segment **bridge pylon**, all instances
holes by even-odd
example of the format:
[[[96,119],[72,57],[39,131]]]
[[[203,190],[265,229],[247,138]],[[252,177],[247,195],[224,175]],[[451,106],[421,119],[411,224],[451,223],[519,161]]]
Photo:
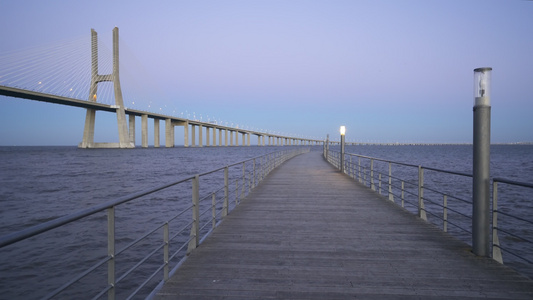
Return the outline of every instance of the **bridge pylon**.
[[[91,72],[91,83],[89,97],[89,101],[97,102],[97,88],[99,82],[113,82],[119,139],[119,143],[95,143],[94,139],[96,109],[87,109],[83,137],[83,141],[77,146],[80,148],[133,148],[136,146],[131,141],[129,136],[124,104],[121,90],[119,74],[119,50],[118,27],[113,28],[113,69],[112,74],[102,75],[98,74],[98,47],[97,32],[91,28],[91,55],[92,59]]]

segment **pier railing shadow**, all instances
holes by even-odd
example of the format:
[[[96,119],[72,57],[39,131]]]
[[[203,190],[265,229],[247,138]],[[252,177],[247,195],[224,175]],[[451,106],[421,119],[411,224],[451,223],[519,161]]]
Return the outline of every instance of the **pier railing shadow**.
[[[393,161],[345,152],[344,163],[345,174],[426,221],[431,223],[466,243],[472,245],[472,174],[464,173]],[[533,184],[508,180],[500,178],[493,178],[491,211],[492,219],[492,241],[491,245],[492,259],[505,264],[528,276],[533,278],[533,222],[531,218],[533,214],[533,205],[531,195],[533,191]],[[324,158],[331,164],[341,170],[341,153],[324,147]]]
[[[58,297],[67,299],[86,298],[130,299],[136,296],[146,297],[173,274],[191,251],[195,249],[245,197],[256,186],[273,170],[287,160],[302,153],[309,152],[309,148],[298,147],[270,153],[242,161],[126,196],[63,216],[29,228],[0,237],[0,255],[13,255],[13,260],[25,260],[15,264],[19,268],[35,268],[48,264],[48,260],[55,256],[53,252],[61,247],[72,247],[74,252],[83,253],[89,252],[91,256],[79,258],[80,254],[69,257],[59,257],[57,264],[62,264],[61,274],[49,274],[37,281],[19,283],[24,286],[33,288],[25,290],[24,298],[48,299]],[[66,235],[80,237],[71,243],[60,245],[43,242],[50,245],[37,249],[31,249],[36,240],[47,234]],[[53,286],[46,279],[62,275],[69,278],[60,286]],[[26,243],[28,251],[14,254],[9,246],[16,243]],[[88,239],[91,234],[96,240],[90,241],[92,249],[84,252],[81,240]],[[139,207],[146,212],[145,216],[133,218],[128,212]],[[41,261],[37,256],[45,247],[49,253]],[[2,297],[22,297],[20,293],[14,292],[13,296],[5,293]]]

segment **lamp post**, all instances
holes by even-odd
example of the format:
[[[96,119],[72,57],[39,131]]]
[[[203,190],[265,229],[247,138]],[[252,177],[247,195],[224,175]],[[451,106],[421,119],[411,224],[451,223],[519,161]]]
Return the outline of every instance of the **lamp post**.
[[[474,114],[473,119],[473,206],[472,229],[472,242],[474,255],[483,256],[489,256],[490,242],[489,232],[490,232],[489,212],[490,182],[490,122],[491,116],[490,93],[491,74],[492,68],[478,68],[474,70],[474,105],[473,110]]]
[[[341,173],[344,173],[345,171],[345,162],[344,164],[345,156],[345,133],[346,129],[345,126],[341,126],[340,128],[341,140],[341,146],[340,144],[341,150],[341,157],[340,161],[341,165],[340,167]]]

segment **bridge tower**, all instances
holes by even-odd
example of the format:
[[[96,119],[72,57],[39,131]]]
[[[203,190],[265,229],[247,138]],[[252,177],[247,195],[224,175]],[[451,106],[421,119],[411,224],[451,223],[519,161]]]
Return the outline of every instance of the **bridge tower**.
[[[112,74],[102,75],[98,74],[98,47],[97,32],[91,28],[91,55],[92,59],[91,74],[91,83],[89,97],[89,101],[97,102],[97,87],[99,82],[113,82],[119,139],[119,143],[94,143],[95,118],[96,112],[94,109],[87,109],[83,138],[82,142],[77,146],[80,148],[134,148],[135,146],[130,140],[123,101],[119,77],[119,50],[118,29],[116,26],[113,30],[113,69]]]

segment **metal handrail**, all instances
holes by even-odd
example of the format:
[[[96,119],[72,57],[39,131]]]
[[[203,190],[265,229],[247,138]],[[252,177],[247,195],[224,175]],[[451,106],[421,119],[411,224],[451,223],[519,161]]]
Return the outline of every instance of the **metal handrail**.
[[[108,294],[108,299],[115,299],[116,284],[124,279],[156,253],[164,249],[165,262],[128,297],[134,297],[159,271],[164,270],[164,281],[168,278],[169,274],[173,273],[180,263],[170,272],[168,265],[169,261],[176,258],[185,248],[189,252],[196,248],[199,243],[209,235],[212,229],[208,230],[200,240],[200,236],[211,221],[216,227],[230,211],[229,200],[231,192],[228,168],[243,165],[242,175],[237,175],[236,180],[242,182],[241,186],[237,185],[236,195],[242,199],[262,180],[274,169],[290,158],[302,153],[309,152],[309,148],[302,149],[286,150],[269,153],[248,159],[193,176],[188,176],[182,179],[115,199],[29,228],[0,237],[0,248],[2,248],[48,231],[79,220],[91,215],[104,211],[108,212],[108,242],[112,244],[108,246],[108,256],[104,258],[47,295],[45,299],[55,297],[75,283],[105,264],[108,263],[108,284],[95,298]],[[115,251],[114,220],[114,211],[117,206],[157,192],[190,181],[193,187],[192,193],[193,201],[186,209],[161,224],[156,226],[118,251]],[[138,243],[162,228],[168,233],[168,224],[189,211],[193,212],[193,219],[170,238],[165,232],[165,240],[128,270],[115,279],[115,257]],[[213,199],[209,208],[199,213],[200,198],[198,194],[199,186],[199,178],[218,172],[224,170],[224,184],[210,192],[202,200],[208,199],[212,194]],[[177,237],[182,235],[188,228],[192,229],[188,239],[171,256],[168,252],[168,244]],[[222,207],[218,206],[214,194],[224,191]],[[214,216],[210,216],[207,222],[201,218],[212,209]],[[221,216],[217,224],[216,217],[220,213]],[[252,165],[247,171],[246,166],[253,163]],[[200,223],[205,221],[204,225],[200,226]],[[185,259],[185,255],[181,259]]]
[[[350,153],[344,153],[351,158],[343,161],[349,166],[345,168],[347,174],[372,189],[376,191],[375,182],[376,172],[379,179],[379,189],[377,192],[381,194],[382,174],[388,180],[389,190],[389,200],[392,200],[399,195],[394,193],[394,189],[401,189],[402,208],[404,205],[404,194],[418,196],[418,204],[406,201],[414,206],[418,206],[419,217],[422,211],[424,215],[428,214],[443,221],[443,230],[447,232],[447,226],[451,225],[471,235],[472,231],[455,222],[448,220],[448,212],[453,212],[455,215],[471,219],[472,216],[453,208],[449,207],[447,203],[448,198],[452,199],[464,204],[472,204],[472,201],[467,200],[451,195],[446,192],[441,191],[436,187],[431,187],[424,185],[423,178],[423,171],[426,170],[458,176],[471,177],[473,176],[467,173],[440,169],[431,167],[421,166]],[[530,264],[533,264],[532,259],[519,254],[514,250],[500,245],[498,233],[501,232],[526,243],[533,247],[533,240],[516,233],[498,227],[498,214],[505,216],[524,223],[533,229],[533,221],[510,213],[498,210],[498,183],[527,188],[533,188],[533,184],[501,178],[493,178],[492,201],[492,258],[498,262],[503,263],[501,251],[508,253]],[[393,176],[390,172],[390,164],[419,168],[419,183],[412,183]],[[340,152],[328,150],[324,146],[324,157],[330,163],[340,169]],[[389,164],[389,174],[378,171],[374,168],[374,161],[384,162]],[[435,201],[423,195],[424,190],[443,196],[443,202]],[[424,207],[424,201],[443,209],[442,218],[440,213],[429,211]],[[370,166],[366,165],[361,165],[361,158],[370,160]],[[403,181],[401,187],[392,183],[392,179]],[[404,183],[413,185],[412,191],[404,189]],[[358,157],[357,163],[352,162],[351,156]],[[418,185],[418,194],[414,191]]]
[[[501,232],[516,239],[526,243],[531,247],[533,247],[533,240],[523,236],[521,236],[514,232],[500,228],[498,224],[499,220],[498,216],[503,215],[511,219],[524,223],[531,228],[533,228],[533,221],[519,216],[514,215],[508,212],[499,211],[498,200],[499,195],[498,188],[498,183],[501,183],[509,185],[533,189],[533,184],[500,178],[493,178],[492,210],[492,255],[495,260],[503,264],[502,250],[506,253],[510,254],[529,264],[533,264],[533,260],[525,257],[515,252],[515,250],[508,247],[503,247],[500,243],[499,233]]]

